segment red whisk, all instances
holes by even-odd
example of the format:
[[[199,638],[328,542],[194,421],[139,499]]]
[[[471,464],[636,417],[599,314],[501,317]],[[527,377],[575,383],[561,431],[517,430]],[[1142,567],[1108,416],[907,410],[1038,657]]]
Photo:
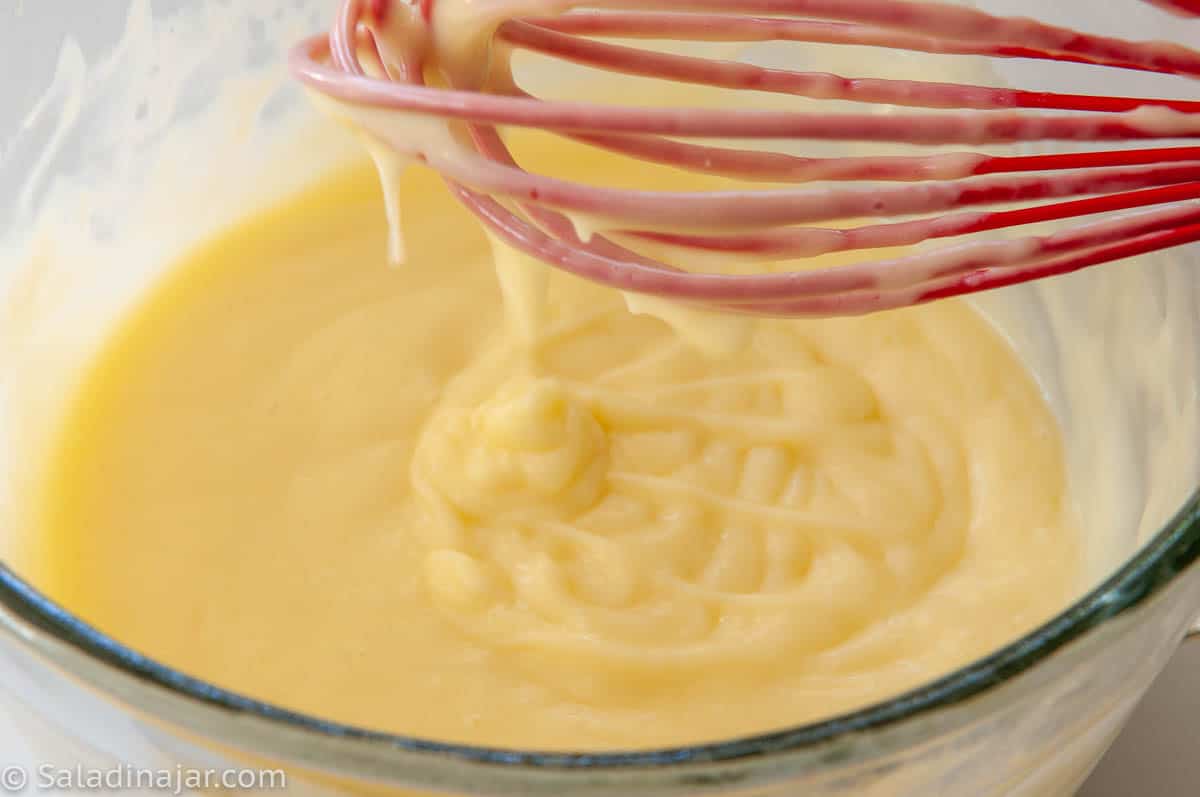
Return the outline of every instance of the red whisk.
[[[1178,44],[1123,41],[950,5],[892,0],[558,0],[345,0],[332,34],[305,41],[293,54],[293,71],[308,87],[348,108],[363,110],[365,130],[441,172],[459,199],[499,237],[543,262],[617,289],[759,315],[835,315],[871,312],[1028,281],[1200,240],[1200,146],[1178,146],[1200,137],[1200,100],[1078,95],[942,83],[853,78],[666,53],[602,41],[607,37],[745,42],[777,41],[864,45],[920,52],[1058,61],[1200,79],[1200,52]],[[506,72],[507,57],[480,58],[490,50],[523,49],[611,71],[706,86],[927,109],[897,114],[625,107],[538,99],[522,90]],[[672,192],[602,188],[524,171],[496,132],[501,125],[541,128],[611,152],[687,170],[757,181],[818,185],[738,191]],[[994,155],[971,151],[913,155],[822,158],[743,148],[755,140],[864,142],[969,147],[1036,142],[1155,142],[1147,147],[1044,155]],[[788,260],[862,249],[862,263],[805,271],[745,275],[689,272],[653,259],[639,243],[678,253],[714,252],[754,259]],[[900,258],[871,260],[867,251],[1068,220],[1053,232],[958,242]],[[389,134],[388,118],[444,119],[455,145],[435,146]],[[1199,0],[1149,0],[1181,16],[1200,15]],[[570,214],[603,220],[604,235],[579,236]],[[844,230],[825,225],[850,218],[869,222]],[[738,139],[739,145],[717,146],[696,139]],[[450,88],[425,85],[433,72]]]

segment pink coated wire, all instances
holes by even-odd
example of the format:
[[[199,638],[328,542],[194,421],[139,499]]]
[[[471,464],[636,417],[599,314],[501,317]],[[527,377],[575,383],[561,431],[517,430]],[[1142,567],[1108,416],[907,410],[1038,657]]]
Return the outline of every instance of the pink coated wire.
[[[920,82],[853,80],[661,54],[585,40],[579,35],[672,36],[714,40],[802,40],[1066,61],[1200,78],[1200,53],[1178,45],[1133,43],[934,3],[847,0],[659,0],[653,12],[564,15],[505,21],[495,33],[508,44],[599,67],[728,88],[752,88],[821,98],[989,112],[891,116],[612,107],[538,100],[511,86],[505,95],[426,87],[420,61],[406,61],[391,79],[368,78],[359,59],[364,17],[382,25],[391,8],[386,0],[346,0],[330,36],[310,39],[293,52],[292,68],[309,86],[348,103],[428,113],[466,122],[478,157],[466,163],[424,156],[447,180],[457,197],[504,241],[554,266],[612,287],[745,313],[772,315],[830,315],[871,312],[1049,276],[1200,239],[1200,147],[1153,148],[1099,153],[1006,157],[967,153],[910,157],[819,159],[713,147],[675,140],[702,137],[843,139],[940,144],[1200,138],[1200,103],[1181,100],[1082,96]],[[678,167],[776,182],[824,180],[901,182],[907,185],[684,193],[601,189],[526,172],[516,163],[495,128],[501,124],[546,128],[610,150]],[[1164,205],[1171,206],[1048,235],[967,244],[918,255],[813,271],[744,276],[687,272],[648,258],[600,234],[581,241],[564,212],[592,213],[618,223],[623,237],[692,249],[784,258],[905,245],[1022,225]],[[840,230],[800,226],[849,217],[890,217],[942,211],[947,215]],[[1065,199],[1018,210],[968,211],[971,206]],[[619,9],[642,6],[629,0],[599,0],[588,5]],[[1067,110],[1070,115],[1024,116],[1016,108]],[[720,231],[714,235],[661,230],[699,226]],[[802,14],[819,19],[770,19],[751,14]],[[1137,108],[1157,109],[1161,116],[1141,118],[1124,113]],[[1195,11],[1191,2],[1171,2],[1175,13]],[[425,22],[432,20],[430,0],[419,7]],[[512,199],[526,219],[496,199]]]

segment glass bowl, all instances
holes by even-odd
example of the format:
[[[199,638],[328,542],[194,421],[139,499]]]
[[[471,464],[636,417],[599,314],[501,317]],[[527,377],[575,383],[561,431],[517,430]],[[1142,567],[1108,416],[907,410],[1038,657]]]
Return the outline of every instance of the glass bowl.
[[[44,451],[76,366],[94,348],[122,297],[173,254],[274,193],[283,193],[358,155],[353,139],[320,123],[282,69],[286,47],[327,23],[333,0],[64,0],[11,5],[0,13],[0,46],[11,68],[0,71],[0,473],[0,555],[0,706],[19,733],[0,747],[20,757],[0,774],[0,790],[32,788],[62,769],[106,773],[134,791],[173,776],[179,788],[341,793],[655,797],[669,795],[1066,795],[1078,788],[1177,646],[1200,607],[1200,446],[1200,290],[1193,248],[1137,264],[1120,264],[981,297],[977,304],[1011,340],[1038,378],[1065,431],[1070,477],[1090,540],[1089,582],[1077,601],[1046,625],[981,660],[908,694],[821,723],[698,747],[613,754],[557,754],[455,746],[344,727],[255,702],[170,670],[106,637],[49,601],[37,588],[37,550],[25,515]],[[1107,3],[995,0],[984,7],[1137,38],[1179,36],[1183,23],[1134,0]],[[1159,78],[1066,67],[1056,88],[1154,94],[1167,90]],[[271,159],[295,163],[293,185],[260,185],[255,176]],[[1028,83],[1040,66],[1016,62],[1000,65],[1002,79]],[[119,273],[96,268],[120,260]]]

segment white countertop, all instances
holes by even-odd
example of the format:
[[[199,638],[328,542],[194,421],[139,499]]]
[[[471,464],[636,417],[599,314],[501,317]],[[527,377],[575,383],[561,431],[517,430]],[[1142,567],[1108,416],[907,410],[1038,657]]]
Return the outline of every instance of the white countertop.
[[[1079,797],[1191,797],[1200,793],[1200,639],[1185,644],[1137,711],[1123,734],[1081,792]]]

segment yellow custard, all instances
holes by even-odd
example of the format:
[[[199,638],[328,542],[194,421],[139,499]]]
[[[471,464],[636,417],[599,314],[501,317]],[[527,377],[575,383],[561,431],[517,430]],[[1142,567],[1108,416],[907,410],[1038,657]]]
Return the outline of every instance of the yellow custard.
[[[1033,382],[1004,342],[965,304],[953,302],[861,319],[756,322],[733,354],[694,346],[658,318],[630,314],[620,295],[554,272],[544,306],[533,323],[509,323],[486,236],[428,172],[405,175],[407,263],[388,267],[388,230],[377,178],[366,167],[334,178],[209,243],[178,266],[124,321],[87,375],[67,422],[43,503],[54,597],[124,643],[200,678],[282,706],[373,729],[459,742],[548,749],[640,748],[726,738],[825,718],[924,683],[1007,642],[1057,612],[1078,588],[1082,546],[1068,506],[1060,435]]]

